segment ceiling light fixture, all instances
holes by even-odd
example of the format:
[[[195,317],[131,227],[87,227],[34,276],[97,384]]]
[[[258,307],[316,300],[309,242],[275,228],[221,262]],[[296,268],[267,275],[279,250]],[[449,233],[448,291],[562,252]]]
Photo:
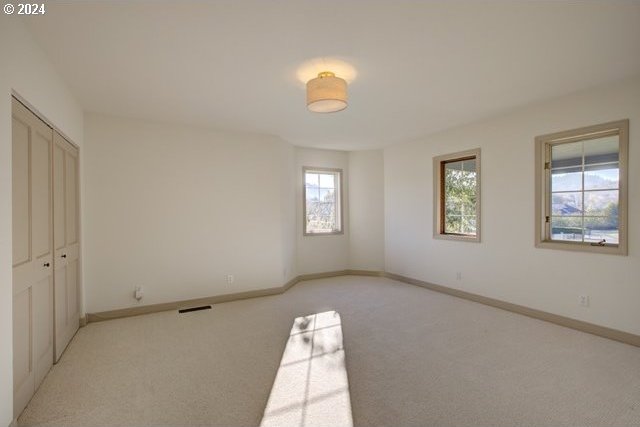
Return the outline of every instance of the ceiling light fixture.
[[[345,80],[335,76],[334,72],[324,71],[319,73],[317,77],[307,82],[307,107],[311,112],[328,113],[340,111],[347,107],[347,84]]]

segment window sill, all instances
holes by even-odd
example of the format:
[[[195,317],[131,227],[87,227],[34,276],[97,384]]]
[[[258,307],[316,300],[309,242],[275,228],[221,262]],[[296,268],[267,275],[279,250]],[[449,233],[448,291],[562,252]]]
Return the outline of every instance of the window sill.
[[[303,236],[323,236],[340,235],[344,234],[344,230],[338,230],[340,231],[324,232],[310,232],[312,233],[307,232],[303,232]]]
[[[461,235],[451,234],[445,234],[437,233],[433,235],[434,239],[444,240],[457,241],[461,241],[475,243],[480,243],[480,235],[472,236]]]
[[[565,250],[570,251],[613,255],[628,256],[627,249],[622,244],[615,246],[611,245],[605,246],[593,246],[589,243],[584,243],[568,242],[545,240],[547,241],[542,241],[536,242],[536,247],[539,248],[546,249]]]

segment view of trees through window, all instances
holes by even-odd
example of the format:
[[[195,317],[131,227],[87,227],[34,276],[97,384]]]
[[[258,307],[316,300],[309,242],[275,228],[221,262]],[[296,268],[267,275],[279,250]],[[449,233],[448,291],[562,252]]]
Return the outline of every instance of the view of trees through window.
[[[475,156],[470,158],[460,159],[443,162],[442,167],[442,174],[443,184],[442,193],[443,201],[441,209],[443,209],[443,232],[446,234],[457,234],[471,236],[475,236],[477,231],[477,213],[476,209],[477,199],[477,181],[476,160]]]
[[[328,233],[337,232],[341,229],[339,221],[339,191],[340,177],[339,172],[329,171],[305,171],[305,201],[306,205],[305,216],[305,233]]]
[[[555,144],[551,146],[550,178],[551,194],[551,212],[550,219],[552,240],[558,240],[584,242],[604,242],[616,245],[619,241],[619,136],[613,135],[604,137],[575,142]]]

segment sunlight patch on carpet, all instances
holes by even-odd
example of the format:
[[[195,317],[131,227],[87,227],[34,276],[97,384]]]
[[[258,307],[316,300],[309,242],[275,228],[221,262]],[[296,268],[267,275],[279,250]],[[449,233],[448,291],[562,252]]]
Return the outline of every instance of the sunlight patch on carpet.
[[[341,320],[339,313],[330,311],[295,318],[271,392],[260,427],[283,426],[308,427],[313,426],[341,426],[352,427],[353,423],[347,373],[346,369]]]

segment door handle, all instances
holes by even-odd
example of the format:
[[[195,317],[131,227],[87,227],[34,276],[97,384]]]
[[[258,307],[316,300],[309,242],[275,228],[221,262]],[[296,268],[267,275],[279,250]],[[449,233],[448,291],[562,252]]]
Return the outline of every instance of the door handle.
[[[63,254],[62,253],[61,258],[66,258],[67,256],[67,254]]]
[[[46,262],[42,265],[45,267],[50,267],[50,263],[48,262]]]

